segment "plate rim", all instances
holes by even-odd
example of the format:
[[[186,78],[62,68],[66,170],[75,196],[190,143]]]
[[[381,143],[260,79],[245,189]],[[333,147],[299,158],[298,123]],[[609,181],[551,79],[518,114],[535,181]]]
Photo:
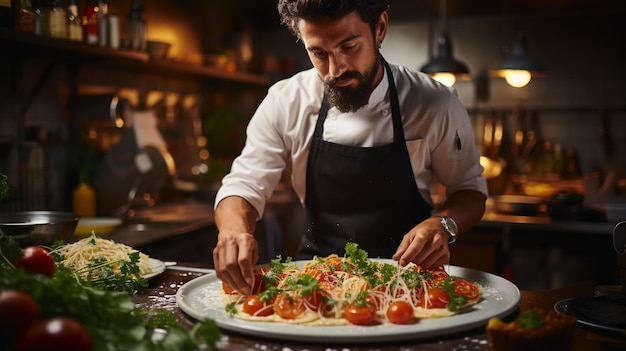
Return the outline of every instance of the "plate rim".
[[[593,322],[589,320],[581,318],[582,317],[568,309],[568,304],[577,299],[575,296],[571,298],[567,298],[557,301],[554,305],[554,311],[576,317],[576,322],[582,326],[588,327],[596,331],[605,332],[609,332],[613,334],[617,334],[621,335],[626,336],[626,329],[619,328],[607,326]]]
[[[505,286],[499,287],[513,295],[513,299],[492,312],[484,313],[481,302],[471,307],[470,311],[449,317],[424,320],[415,324],[405,325],[355,326],[351,325],[343,326],[320,326],[315,327],[289,324],[277,322],[267,323],[241,320],[234,317],[226,316],[226,312],[208,308],[203,312],[195,311],[196,307],[190,301],[190,294],[196,289],[211,287],[211,283],[215,284],[220,280],[213,274],[200,276],[189,281],[181,286],[175,294],[178,308],[191,317],[197,320],[213,319],[217,326],[228,331],[254,336],[284,340],[319,343],[364,343],[397,341],[423,339],[444,335],[449,335],[486,325],[489,319],[493,317],[501,318],[510,314],[519,307],[521,300],[521,295],[518,287],[504,278],[491,273],[446,264],[445,269],[453,275],[458,276],[478,275],[489,281],[496,281]],[[458,318],[465,319],[466,313],[476,313],[467,323],[461,323]],[[429,324],[434,324],[435,328],[428,328]],[[343,327],[349,328],[353,332],[348,332]],[[333,331],[338,328],[344,332]],[[280,328],[287,325],[291,328]],[[422,323],[427,323],[425,328]],[[486,299],[483,303],[489,303]],[[493,304],[499,303],[494,300]]]
[[[148,260],[150,266],[152,270],[148,273],[142,276],[144,279],[148,280],[153,278],[161,274],[165,271],[166,267],[164,262],[160,260],[153,258],[149,257]]]

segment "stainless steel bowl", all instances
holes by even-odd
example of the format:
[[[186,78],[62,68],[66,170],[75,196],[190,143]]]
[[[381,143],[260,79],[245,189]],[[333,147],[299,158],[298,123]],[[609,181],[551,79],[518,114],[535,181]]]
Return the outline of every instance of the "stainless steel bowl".
[[[0,229],[4,234],[14,236],[22,247],[33,245],[49,245],[58,240],[62,240],[66,242],[70,242],[78,222],[79,216],[73,213],[57,211],[23,211],[21,212],[4,213],[0,214]]]

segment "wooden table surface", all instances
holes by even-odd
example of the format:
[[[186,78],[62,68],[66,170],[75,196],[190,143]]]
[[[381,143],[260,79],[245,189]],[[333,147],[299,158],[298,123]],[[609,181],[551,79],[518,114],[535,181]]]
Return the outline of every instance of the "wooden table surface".
[[[322,342],[316,344],[268,339],[238,334],[223,330],[221,339],[218,344],[219,350],[246,351],[256,350],[269,351],[293,351],[297,350],[320,351],[352,351],[375,350],[380,351],[401,350],[405,351],[420,350],[461,350],[490,351],[484,326],[476,329],[432,339],[421,339],[392,343],[385,343],[369,345],[344,345],[326,344]],[[186,325],[190,327],[195,323],[194,319],[188,316],[177,307],[175,295],[177,290],[185,283],[202,275],[202,273],[166,269],[164,273],[152,279],[148,289],[136,295],[136,303],[141,308],[163,308],[171,311]],[[520,310],[535,308],[551,310],[556,302],[566,298],[576,297],[593,296],[597,289],[594,282],[583,282],[578,284],[561,288],[544,291],[521,291],[521,297]],[[577,326],[575,331],[574,350],[587,351],[622,350],[626,349],[626,339],[617,339],[600,335]],[[515,317],[515,312],[510,318]]]

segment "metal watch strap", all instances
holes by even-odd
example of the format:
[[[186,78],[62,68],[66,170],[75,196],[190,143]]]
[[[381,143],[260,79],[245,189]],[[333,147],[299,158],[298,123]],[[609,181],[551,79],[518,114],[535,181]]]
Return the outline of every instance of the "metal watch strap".
[[[447,232],[448,236],[448,244],[450,244],[454,243],[457,239],[457,234],[458,228],[455,221],[450,217],[446,216],[439,216],[440,218],[440,222],[445,231]]]

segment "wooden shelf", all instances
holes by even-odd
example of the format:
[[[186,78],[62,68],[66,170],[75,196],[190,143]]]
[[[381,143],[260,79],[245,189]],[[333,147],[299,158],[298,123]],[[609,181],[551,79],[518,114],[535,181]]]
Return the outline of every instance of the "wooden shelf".
[[[187,76],[255,85],[267,86],[270,82],[268,77],[261,75],[244,72],[229,72],[214,68],[190,63],[167,60],[154,60],[145,52],[126,50],[119,50],[67,40],[49,38],[0,28],[0,45],[3,49],[3,53],[17,57],[32,56],[45,56],[49,58],[90,62],[96,62],[115,67],[120,67],[139,70],[144,72],[165,75]]]

